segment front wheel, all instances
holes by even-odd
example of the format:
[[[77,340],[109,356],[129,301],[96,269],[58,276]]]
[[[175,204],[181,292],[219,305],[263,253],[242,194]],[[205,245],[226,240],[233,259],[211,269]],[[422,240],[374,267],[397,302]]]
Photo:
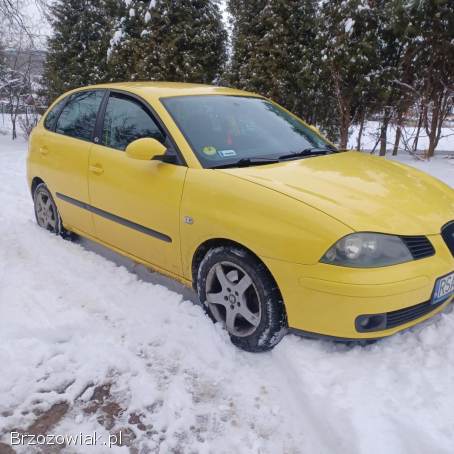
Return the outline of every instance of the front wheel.
[[[209,251],[201,262],[198,272],[197,287],[199,298],[210,317],[216,322],[222,323],[228,332],[233,343],[240,348],[252,352],[259,352],[272,349],[281,339],[285,333],[287,327],[284,303],[274,280],[262,262],[258,260],[248,251],[235,247],[219,247]]]

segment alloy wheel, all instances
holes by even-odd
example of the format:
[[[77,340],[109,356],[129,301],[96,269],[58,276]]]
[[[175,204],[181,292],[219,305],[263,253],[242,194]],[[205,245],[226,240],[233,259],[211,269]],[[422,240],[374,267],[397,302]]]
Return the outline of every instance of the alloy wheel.
[[[52,199],[48,193],[44,191],[39,191],[36,195],[35,203],[36,215],[37,221],[40,226],[50,231],[55,232],[57,231],[58,223],[58,216],[56,207]]]
[[[206,298],[207,304],[216,321],[223,323],[230,334],[241,337],[248,336],[254,332],[260,324],[261,318],[261,306],[257,290],[251,278],[243,268],[236,264],[226,261],[222,261],[214,265],[208,273],[206,283]]]

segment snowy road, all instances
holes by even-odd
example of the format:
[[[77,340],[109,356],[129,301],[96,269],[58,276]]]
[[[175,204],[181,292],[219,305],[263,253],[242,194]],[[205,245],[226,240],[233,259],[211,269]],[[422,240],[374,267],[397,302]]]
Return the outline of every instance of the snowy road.
[[[178,286],[89,243],[71,243],[44,232],[34,223],[31,199],[26,187],[24,169],[25,143],[13,144],[5,136],[0,136],[0,430],[3,442],[9,444],[11,430],[16,429],[32,432],[44,427],[52,434],[89,433],[95,430],[102,436],[121,430],[130,448],[68,447],[62,452],[75,453],[85,452],[96,453],[110,452],[312,454],[397,453],[452,454],[454,450],[454,313],[443,314],[412,330],[367,347],[350,347],[288,336],[270,353],[257,355],[241,352],[231,345],[224,331],[210,322],[199,307],[188,301],[190,291],[182,297]],[[454,160],[440,160],[416,164],[454,185]],[[17,452],[35,452],[30,448],[16,448]]]

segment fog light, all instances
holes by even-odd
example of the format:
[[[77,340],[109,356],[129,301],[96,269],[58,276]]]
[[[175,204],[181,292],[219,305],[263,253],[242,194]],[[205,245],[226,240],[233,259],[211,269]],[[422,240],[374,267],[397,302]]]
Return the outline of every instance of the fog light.
[[[375,314],[371,315],[362,315],[358,317],[355,322],[356,331],[361,332],[378,331],[386,328],[386,314]]]

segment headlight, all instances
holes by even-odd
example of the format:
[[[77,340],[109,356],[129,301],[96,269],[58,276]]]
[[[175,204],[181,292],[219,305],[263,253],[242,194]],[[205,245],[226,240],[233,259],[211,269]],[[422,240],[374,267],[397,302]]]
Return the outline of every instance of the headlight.
[[[379,267],[401,263],[413,260],[412,255],[402,240],[397,236],[374,233],[354,233],[344,237],[331,247],[320,260],[320,262],[330,264],[348,267],[362,267],[366,268]]]

